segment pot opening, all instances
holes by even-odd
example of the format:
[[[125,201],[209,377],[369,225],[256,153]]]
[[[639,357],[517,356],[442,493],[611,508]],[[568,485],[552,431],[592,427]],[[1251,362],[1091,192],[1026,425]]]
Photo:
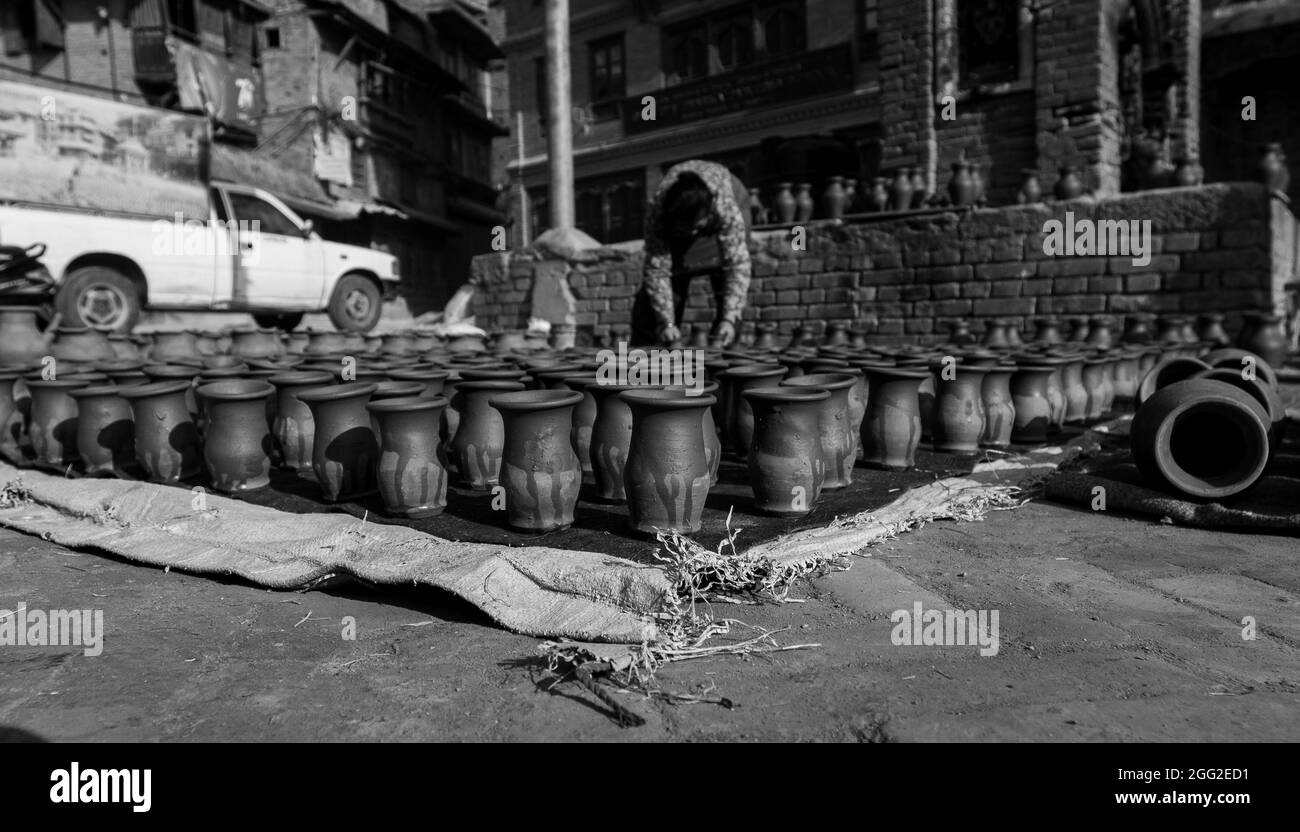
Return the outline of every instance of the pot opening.
[[[1245,411],[1212,403],[1204,403],[1190,408],[1176,419],[1169,433],[1169,446],[1171,459],[1182,475],[1216,489],[1237,485],[1258,468],[1258,461],[1268,456],[1267,437],[1257,430]]]

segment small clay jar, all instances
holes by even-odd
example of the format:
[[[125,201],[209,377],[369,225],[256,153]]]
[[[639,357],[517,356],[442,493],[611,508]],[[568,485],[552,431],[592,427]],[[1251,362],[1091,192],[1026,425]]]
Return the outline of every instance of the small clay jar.
[[[16,367],[39,363],[43,356],[49,354],[45,338],[37,326],[38,308],[33,306],[0,307],[0,364]]]
[[[1097,420],[1102,418],[1110,411],[1107,405],[1108,397],[1113,396],[1113,387],[1110,377],[1110,362],[1108,358],[1095,356],[1085,359],[1082,372],[1082,380],[1088,396],[1087,420]]]
[[[980,392],[985,417],[984,428],[980,438],[980,445],[987,448],[1004,449],[1010,446],[1015,416],[1015,411],[1010,388],[1010,380],[1017,368],[1013,365],[998,364],[984,368],[984,375]]]
[[[824,457],[820,445],[822,405],[832,395],[826,390],[785,387],[755,387],[742,392],[754,415],[754,433],[748,463],[756,510],[762,513],[776,515],[802,515],[811,511],[820,495],[825,474]]]
[[[371,495],[377,491],[375,468],[378,456],[378,445],[366,406],[377,384],[353,382],[301,390],[297,393],[298,399],[311,410],[314,429],[312,457],[312,470],[327,502],[336,502]]]
[[[1129,348],[1116,351],[1113,370],[1114,402],[1127,408],[1133,404],[1141,378],[1140,363],[1143,352],[1140,348]]]
[[[268,486],[273,444],[266,417],[266,400],[275,393],[275,387],[266,381],[255,379],[221,380],[200,386],[195,393],[203,403],[206,424],[203,447],[203,459],[214,489],[224,493],[237,493],[259,489]]]
[[[756,351],[767,351],[776,349],[776,334],[778,330],[777,324],[770,322],[758,323],[756,330],[758,334],[753,346]]]
[[[931,365],[932,379],[935,386],[934,399],[934,420],[932,430],[934,448],[938,451],[962,455],[972,455],[978,452],[986,421],[982,397],[982,385],[987,372],[986,368],[939,362]]]
[[[499,482],[505,438],[503,422],[499,412],[490,405],[490,399],[502,394],[524,390],[522,382],[509,380],[480,380],[458,382],[452,405],[459,411],[459,426],[448,447],[448,456],[455,461],[460,480],[465,486],[478,491],[488,491]]]
[[[531,533],[540,533],[566,528],[572,524],[582,480],[581,465],[571,443],[573,409],[583,400],[583,394],[573,391],[529,390],[501,393],[490,398],[489,405],[501,414],[504,439],[500,461],[499,480],[504,489],[507,523],[515,529]]]
[[[1082,375],[1084,358],[1081,354],[1072,353],[1058,356],[1063,360],[1060,366],[1062,392],[1064,400],[1063,424],[1075,424],[1083,421],[1087,418],[1088,404],[1088,393],[1083,383]]]
[[[1064,339],[1059,330],[1060,324],[1059,319],[1052,317],[1036,320],[1036,333],[1033,343],[1047,345],[1056,345],[1062,343]]]
[[[1089,331],[1085,340],[1089,345],[1103,349],[1108,349],[1114,344],[1114,337],[1111,327],[1111,322],[1109,317],[1099,315],[1091,317]]]
[[[1247,328],[1243,330],[1236,345],[1257,355],[1274,368],[1279,368],[1284,365],[1289,354],[1289,343],[1282,325],[1282,317],[1275,314],[1252,314],[1244,316],[1248,321]]]
[[[72,391],[89,386],[90,382],[66,377],[46,380],[36,376],[25,378],[25,384],[31,396],[29,434],[37,465],[62,471],[79,460],[77,426],[78,410],[76,402],[70,395]]]
[[[277,329],[246,328],[232,331],[231,338],[230,354],[247,359],[277,357],[283,355],[285,351]]]
[[[1125,318],[1125,328],[1121,340],[1124,344],[1149,344],[1155,336],[1151,329],[1155,316],[1149,313],[1134,313]]]
[[[1011,380],[1012,401],[1015,412],[1011,438],[1013,442],[1024,444],[1040,444],[1046,441],[1051,420],[1051,410],[1047,389],[1048,379],[1055,368],[1050,365],[1037,365],[1019,364]]]
[[[415,334],[410,331],[400,331],[386,334],[382,336],[381,353],[387,356],[400,356],[413,355],[420,351],[418,347]]]
[[[671,531],[688,535],[700,530],[703,511],[711,484],[710,462],[705,443],[706,432],[711,428],[711,410],[716,398],[709,395],[688,395],[682,387],[657,390],[629,390],[618,394],[631,411],[633,426],[623,476],[631,530],[640,534],[653,535],[660,531]]]
[[[77,403],[77,447],[86,474],[117,474],[134,462],[134,426],[131,408],[116,385],[94,385],[72,390],[70,394]]]
[[[202,364],[203,355],[199,349],[197,335],[191,331],[160,331],[152,333],[153,344],[149,351],[149,360],[159,364],[185,364],[198,366]]]
[[[173,483],[199,475],[202,469],[199,436],[187,403],[187,395],[192,394],[192,383],[186,379],[175,379],[119,389],[119,395],[127,401],[132,411],[136,460],[151,481]]]
[[[864,463],[869,467],[887,470],[907,470],[915,464],[914,455],[921,438],[921,423],[918,392],[922,383],[930,377],[930,373],[925,370],[864,364],[860,366],[868,377],[868,392],[867,407],[861,430]]]
[[[61,327],[55,329],[55,337],[49,351],[58,362],[80,362],[91,363],[102,360],[113,353],[105,332],[89,327]]]
[[[996,318],[987,323],[983,340],[983,346],[993,349],[1010,349],[1012,345],[1008,331],[1011,323],[1005,318]]]
[[[439,436],[440,412],[450,404],[443,395],[427,396],[422,395],[371,400],[366,407],[376,428],[379,458],[376,468],[378,489],[388,514],[407,518],[425,518],[441,514],[446,506],[448,475]]]
[[[1200,341],[1210,343],[1214,349],[1231,346],[1231,340],[1224,329],[1223,324],[1226,316],[1221,313],[1209,313],[1200,315],[1199,320],[1200,325],[1198,335]]]
[[[631,443],[632,425],[632,413],[628,404],[620,397],[621,393],[633,390],[658,389],[640,385],[616,385],[598,383],[587,385],[587,390],[596,398],[597,410],[591,433],[590,453],[596,498],[607,503],[624,503],[626,496],[623,473]]]
[[[279,451],[280,463],[284,469],[305,473],[311,470],[314,435],[314,423],[310,410],[298,397],[297,393],[308,389],[331,386],[332,378],[329,373],[322,371],[290,371],[271,376],[267,380],[276,390],[276,413],[271,429],[273,439]]]
[[[857,458],[859,437],[851,412],[850,396],[860,379],[859,375],[832,372],[807,374],[782,381],[779,386],[800,389],[825,390],[831,395],[820,404],[819,443],[822,452],[824,476],[822,490],[845,488],[852,483],[852,471]]]
[[[753,413],[748,400],[743,397],[743,392],[751,388],[778,385],[790,369],[779,364],[749,364],[729,367],[722,375],[721,382],[730,410],[726,417],[726,426],[723,431],[722,437],[725,448],[729,437],[732,442],[731,449],[739,459],[745,459],[753,439]]]

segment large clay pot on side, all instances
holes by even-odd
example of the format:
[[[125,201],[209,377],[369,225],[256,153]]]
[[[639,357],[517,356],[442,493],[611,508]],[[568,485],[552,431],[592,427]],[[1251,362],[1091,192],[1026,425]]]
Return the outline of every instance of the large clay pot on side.
[[[754,432],[748,460],[756,511],[776,515],[802,515],[811,511],[820,495],[825,474],[824,457],[819,442],[822,420],[822,405],[831,395],[828,391],[816,389],[805,390],[788,387],[757,387],[744,390],[741,395],[748,401],[754,416]]]
[[[826,390],[830,395],[820,406],[820,419],[819,442],[822,452],[824,475],[822,490],[845,488],[852,483],[852,473],[858,450],[858,436],[850,411],[850,396],[859,379],[856,375],[835,373],[813,373],[782,381],[779,386],[797,389]]]
[[[449,403],[444,396],[413,396],[372,401],[366,406],[377,429],[379,456],[377,467],[378,490],[388,513],[406,518],[425,518],[441,514],[446,507],[448,476],[439,437],[440,413]]]
[[[45,380],[35,375],[24,380],[31,397],[31,416],[29,433],[37,464],[61,470],[79,460],[77,441],[77,424],[78,410],[76,402],[70,395],[72,391],[89,386],[89,381],[68,379]]]
[[[1279,382],[1275,370],[1261,357],[1250,351],[1231,347],[1211,351],[1199,359],[1214,368],[1228,368],[1242,372],[1248,367],[1253,367],[1254,374],[1266,381],[1270,385],[1277,390]]]
[[[332,378],[329,373],[322,371],[290,371],[269,377],[267,381],[274,386],[277,406],[275,418],[271,427],[272,437],[279,449],[281,465],[286,469],[298,472],[311,471],[313,446],[315,430],[310,408],[298,398],[298,393],[308,389],[331,386]]]
[[[1140,408],[1160,389],[1176,382],[1189,379],[1211,368],[1211,365],[1199,359],[1179,356],[1165,359],[1159,362],[1140,380],[1135,397],[1135,405]]]
[[[703,510],[712,481],[709,456],[705,446],[705,436],[711,425],[711,408],[716,400],[712,395],[687,395],[681,387],[659,390],[628,390],[619,395],[632,413],[633,426],[623,477],[631,530],[650,536],[659,531],[673,531],[688,535],[700,530]]]
[[[742,394],[746,389],[777,385],[787,375],[787,368],[779,364],[751,364],[730,367],[722,374],[722,383],[730,408],[722,436],[724,443],[730,437],[732,441],[732,449],[738,459],[744,460],[752,443],[754,425],[753,412],[750,403]]]
[[[980,437],[980,445],[987,448],[1004,449],[1010,446],[1015,413],[1010,386],[1010,379],[1017,368],[1012,365],[993,365],[985,368],[980,392],[985,418],[984,429]]]
[[[214,382],[199,387],[195,393],[204,403],[206,425],[203,458],[214,488],[224,493],[236,493],[254,490],[268,486],[272,449],[272,441],[266,417],[266,401],[275,391],[274,386],[262,380],[239,379]]]
[[[1011,381],[1012,400],[1015,413],[1011,438],[1013,442],[1025,444],[1040,444],[1046,441],[1051,421],[1051,410],[1047,389],[1048,378],[1055,368],[1050,365],[1033,365],[1021,364],[1013,375]]]
[[[131,406],[134,425],[134,442],[137,461],[153,482],[172,483],[198,475],[202,466],[198,433],[187,404],[187,394],[192,394],[192,385],[188,379],[152,382],[148,384],[120,389],[120,394]]]
[[[1266,468],[1270,451],[1268,413],[1249,393],[1223,382],[1207,379],[1191,379],[1176,382],[1156,391],[1136,413],[1131,427],[1130,440],[1135,463],[1148,483],[1200,500],[1218,500],[1234,496],[1253,486]]]
[[[581,466],[571,442],[573,408],[582,401],[583,395],[574,391],[529,390],[497,394],[489,399],[489,405],[501,414],[504,442],[500,461],[499,480],[504,489],[507,524],[518,530],[533,533],[547,532],[572,526],[582,480]]]
[[[507,380],[485,380],[481,381],[461,381],[457,386],[453,404],[459,411],[459,426],[448,447],[448,456],[455,460],[460,479],[469,488],[479,491],[488,491],[498,484],[505,440],[504,425],[500,413],[488,404],[494,396],[524,390],[522,382]]]
[[[868,379],[867,411],[862,424],[861,433],[864,463],[869,467],[887,470],[907,470],[914,465],[914,455],[921,439],[921,425],[918,396],[920,385],[931,376],[928,371],[904,368],[862,365]]]
[[[1194,378],[1220,381],[1236,387],[1248,393],[1263,407],[1270,419],[1270,458],[1281,446],[1284,437],[1287,418],[1285,404],[1278,391],[1258,376],[1248,379],[1240,371],[1227,368],[1213,368],[1197,374]]]
[[[377,489],[375,469],[378,457],[378,445],[366,405],[377,384],[353,382],[303,390],[298,393],[298,399],[310,409],[314,425],[312,468],[326,502],[336,502],[374,494]]]
[[[130,466],[134,459],[134,422],[130,405],[121,396],[117,385],[95,385],[74,390],[70,392],[78,407],[77,428],[77,446],[86,474],[115,474]]]
[[[34,307],[0,307],[0,365],[16,367],[38,364],[43,356],[49,353],[46,338],[36,326],[38,310]]]
[[[934,447],[937,451],[962,455],[972,455],[978,452],[979,444],[985,429],[985,413],[982,400],[982,385],[988,370],[984,368],[953,364],[936,363],[931,366],[933,382],[935,386],[934,419],[932,430]]]

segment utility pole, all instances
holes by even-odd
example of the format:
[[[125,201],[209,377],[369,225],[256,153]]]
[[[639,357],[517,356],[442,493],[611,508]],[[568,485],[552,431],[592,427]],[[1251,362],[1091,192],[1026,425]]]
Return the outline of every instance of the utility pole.
[[[546,58],[548,102],[548,168],[550,177],[549,198],[552,229],[566,230],[575,228],[574,179],[570,73],[569,28],[569,0],[546,0],[545,17]]]

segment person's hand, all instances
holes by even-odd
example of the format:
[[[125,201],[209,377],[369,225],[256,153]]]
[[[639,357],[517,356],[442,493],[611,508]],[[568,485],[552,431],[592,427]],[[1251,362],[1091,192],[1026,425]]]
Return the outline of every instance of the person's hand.
[[[675,325],[669,324],[660,331],[659,338],[660,344],[665,345],[671,348],[679,346],[683,339],[681,332]]]
[[[713,328],[710,338],[711,345],[719,347],[727,347],[733,342],[736,336],[736,332],[734,324],[728,321],[719,321]]]

